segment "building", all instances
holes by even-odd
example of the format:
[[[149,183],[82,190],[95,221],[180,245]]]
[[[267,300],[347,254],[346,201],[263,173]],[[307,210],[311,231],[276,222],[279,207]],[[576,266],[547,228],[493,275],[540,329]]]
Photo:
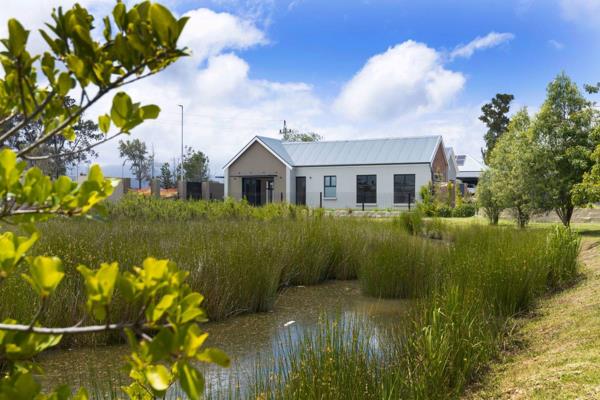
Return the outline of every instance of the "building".
[[[448,161],[441,136],[335,141],[305,142],[283,142],[277,139],[260,136],[256,136],[233,157],[224,167],[225,196],[240,199],[244,198],[253,205],[262,205],[274,202],[287,202],[315,207],[336,208],[355,208],[364,206],[371,208],[405,208],[419,200],[419,188],[432,182],[444,182],[448,180]]]
[[[457,178],[466,186],[467,190],[471,193],[475,193],[475,189],[477,185],[480,176],[482,172],[487,168],[484,164],[473,157],[467,154],[463,155],[456,155],[456,162],[458,169]]]
[[[454,151],[452,147],[446,147],[445,150],[446,158],[448,161],[448,181],[454,182],[457,180],[458,168],[456,161],[456,157]]]

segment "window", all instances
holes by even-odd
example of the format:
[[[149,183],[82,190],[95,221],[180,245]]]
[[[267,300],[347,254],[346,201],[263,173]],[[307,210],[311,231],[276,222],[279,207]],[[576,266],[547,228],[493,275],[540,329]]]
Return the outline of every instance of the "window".
[[[398,174],[394,176],[394,203],[398,204],[415,203],[415,174]]]
[[[324,176],[324,198],[335,198],[336,196],[336,186],[337,188],[336,176]]]
[[[377,202],[376,175],[357,175],[357,204],[364,203],[374,204]]]

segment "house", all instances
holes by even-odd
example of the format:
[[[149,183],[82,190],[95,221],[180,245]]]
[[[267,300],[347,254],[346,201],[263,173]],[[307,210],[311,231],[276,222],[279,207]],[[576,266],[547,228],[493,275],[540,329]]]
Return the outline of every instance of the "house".
[[[455,182],[457,178],[458,171],[458,167],[456,161],[456,157],[454,151],[452,147],[446,147],[445,150],[446,158],[448,161],[448,181]]]
[[[484,164],[476,159],[470,155],[465,154],[463,155],[456,155],[456,163],[458,167],[457,179],[459,179],[462,183],[466,185],[467,189],[470,193],[474,193],[480,176],[482,172],[487,168]]]
[[[379,139],[310,142],[283,142],[278,139],[256,136],[233,157],[224,167],[225,196],[240,199],[244,198],[253,205],[261,205],[273,202],[287,202],[315,207],[336,208],[354,208],[363,206],[373,208],[405,208],[419,200],[419,188],[432,182],[448,181],[448,162],[441,136],[431,136]]]

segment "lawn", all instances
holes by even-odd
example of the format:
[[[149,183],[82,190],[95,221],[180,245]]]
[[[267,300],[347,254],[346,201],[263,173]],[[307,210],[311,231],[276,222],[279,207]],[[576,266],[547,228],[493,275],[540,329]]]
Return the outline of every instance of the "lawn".
[[[575,399],[600,397],[600,314],[600,226],[589,224],[578,224],[575,228],[579,230],[583,237],[583,249],[579,258],[583,262],[582,279],[572,287],[560,293],[543,299],[533,313],[525,318],[515,321],[517,327],[516,340],[521,345],[507,349],[499,363],[492,364],[492,368],[482,385],[465,397],[472,399]]]

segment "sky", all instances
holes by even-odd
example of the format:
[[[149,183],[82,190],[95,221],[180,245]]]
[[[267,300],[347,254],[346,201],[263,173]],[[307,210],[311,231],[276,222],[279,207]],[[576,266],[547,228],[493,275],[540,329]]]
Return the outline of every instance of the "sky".
[[[191,54],[157,75],[132,85],[126,89],[135,101],[160,105],[161,116],[135,129],[130,136],[144,140],[150,149],[154,149],[157,165],[179,158],[181,142],[179,103],[184,109],[184,144],[208,154],[211,175],[222,175],[222,166],[256,135],[276,137],[286,119],[289,128],[318,133],[328,140],[431,135],[442,135],[447,146],[453,146],[457,154],[469,153],[479,158],[486,128],[478,119],[481,107],[498,92],[515,95],[512,111],[525,106],[534,113],[544,100],[546,85],[563,70],[579,85],[600,81],[600,0],[420,0],[164,0],[164,4],[179,16],[188,15],[190,19],[181,38],[181,44],[189,48]],[[48,21],[53,6],[69,6],[72,2],[64,0],[21,0],[4,3],[0,12],[0,20],[16,17],[28,28],[34,31]],[[122,165],[117,149],[118,143],[114,141],[100,147],[97,161],[111,176],[120,176]],[[110,13],[114,0],[81,0],[98,19]],[[92,120],[109,109],[111,98],[106,98],[85,115]],[[29,45],[32,51],[44,50],[44,45],[37,32],[32,32]],[[7,28],[2,24],[0,34],[4,37]]]

